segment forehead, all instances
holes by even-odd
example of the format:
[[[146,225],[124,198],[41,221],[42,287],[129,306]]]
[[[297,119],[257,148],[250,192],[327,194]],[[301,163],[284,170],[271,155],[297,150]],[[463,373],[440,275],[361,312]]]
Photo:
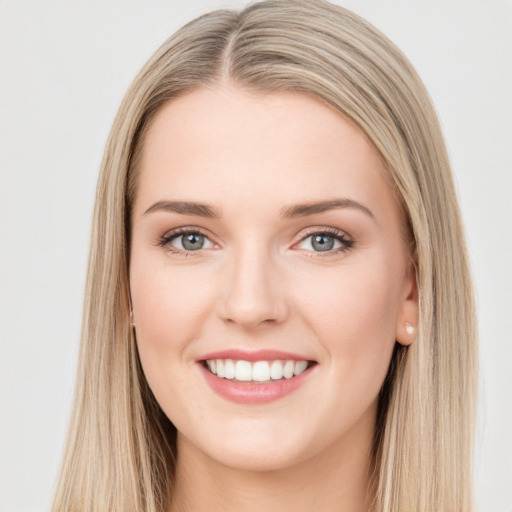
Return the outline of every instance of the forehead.
[[[192,91],[169,102],[156,114],[145,137],[139,169],[136,210],[148,207],[152,201],[176,198],[218,204],[222,210],[249,210],[260,206],[267,212],[278,211],[283,204],[343,197],[370,204],[377,208],[397,208],[380,155],[363,132],[340,114],[317,99],[305,94],[291,91],[256,93],[232,86],[219,86]]]

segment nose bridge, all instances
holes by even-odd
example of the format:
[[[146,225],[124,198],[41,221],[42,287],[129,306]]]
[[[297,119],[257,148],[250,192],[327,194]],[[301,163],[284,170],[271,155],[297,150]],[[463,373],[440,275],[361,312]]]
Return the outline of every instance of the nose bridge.
[[[287,315],[285,292],[282,282],[278,279],[278,271],[275,259],[269,249],[256,241],[247,241],[233,249],[232,253],[226,262],[227,268],[226,274],[223,313],[224,318],[247,328],[253,328],[265,322],[281,322]]]

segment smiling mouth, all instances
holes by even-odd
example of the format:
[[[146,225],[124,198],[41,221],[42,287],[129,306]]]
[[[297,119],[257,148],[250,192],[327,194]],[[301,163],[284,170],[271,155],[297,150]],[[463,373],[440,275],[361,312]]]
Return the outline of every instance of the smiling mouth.
[[[288,380],[303,373],[309,368],[317,363],[315,361],[299,360],[270,360],[252,361],[228,359],[209,359],[202,361],[204,367],[211,373],[220,378],[232,380],[233,382],[248,383],[268,383],[272,381],[277,381]]]

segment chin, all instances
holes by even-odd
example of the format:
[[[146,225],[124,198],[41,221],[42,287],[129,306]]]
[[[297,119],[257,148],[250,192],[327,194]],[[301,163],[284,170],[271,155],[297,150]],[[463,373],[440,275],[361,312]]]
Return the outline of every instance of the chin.
[[[262,450],[260,445],[246,444],[238,450],[236,446],[227,447],[223,446],[221,450],[217,450],[205,454],[223,466],[239,471],[252,472],[267,472],[283,470],[292,466],[299,462],[300,454],[300,450],[287,452],[281,449],[275,449],[275,446],[267,446]]]
[[[189,438],[186,442],[194,444],[202,453],[202,455],[214,463],[240,471],[259,472],[277,471],[291,467],[307,459],[314,454],[315,450],[321,451],[321,449],[313,439],[307,440],[312,436],[303,431],[299,432],[289,428],[289,425],[274,425],[266,423],[257,425],[251,425],[243,421],[235,425],[207,434],[204,428],[196,439]]]

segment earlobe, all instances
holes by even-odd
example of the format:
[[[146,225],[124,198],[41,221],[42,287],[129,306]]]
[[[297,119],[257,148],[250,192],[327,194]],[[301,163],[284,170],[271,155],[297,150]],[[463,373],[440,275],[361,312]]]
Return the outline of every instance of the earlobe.
[[[396,339],[399,344],[406,346],[411,345],[416,339],[418,329],[419,307],[419,298],[417,279],[417,259],[416,253],[409,267],[408,275],[404,282],[404,292],[402,302],[397,318],[396,333]]]

